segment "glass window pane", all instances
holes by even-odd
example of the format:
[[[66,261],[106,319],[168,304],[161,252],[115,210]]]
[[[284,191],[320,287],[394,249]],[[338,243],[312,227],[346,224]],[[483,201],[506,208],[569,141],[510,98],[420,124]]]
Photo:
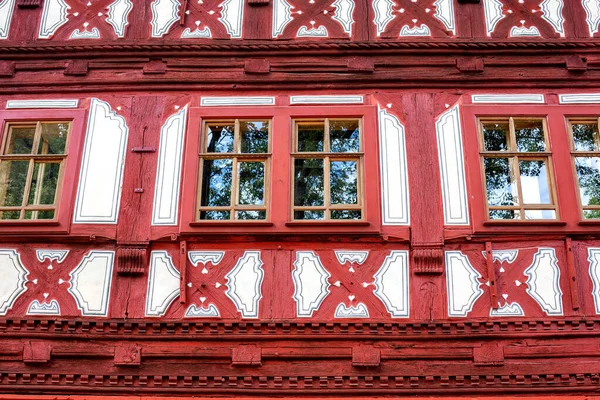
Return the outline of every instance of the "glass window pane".
[[[234,150],[234,136],[235,128],[234,124],[210,124],[207,128],[207,132],[206,153],[232,153]]]
[[[200,219],[203,220],[229,220],[230,218],[230,212],[228,211],[214,211],[210,210],[212,211],[201,211],[200,214]]]
[[[325,218],[325,212],[321,210],[305,210],[303,211],[295,211],[294,214],[294,219],[299,220],[324,220]]]
[[[29,161],[2,161],[0,164],[0,205],[5,206],[22,206],[27,177],[29,166]]]
[[[597,141],[595,140],[598,136],[598,123],[572,123],[572,129],[574,144],[574,151],[600,151]]]
[[[266,219],[266,211],[238,211],[236,214],[236,218],[239,220],[262,220]]]
[[[324,163],[324,159],[295,159],[294,182],[294,206],[324,206],[324,171],[323,167]]]
[[[13,127],[9,138],[9,142],[6,149],[5,154],[31,154],[34,140],[36,127],[32,126],[33,127]]]
[[[54,219],[55,210],[41,210],[39,211],[25,211],[24,215],[24,219],[29,220],[50,220]]]
[[[239,200],[238,204],[243,205],[253,205],[264,204],[264,176],[265,170],[263,162],[241,162],[238,164],[239,174]]]
[[[358,194],[357,161],[332,161],[330,164],[330,194],[331,204],[358,204]]]
[[[511,220],[515,219],[517,220],[521,218],[520,215],[520,211],[518,210],[489,210],[489,218],[492,220]]]
[[[585,210],[583,212],[585,220],[586,219],[600,219],[600,210]]]
[[[330,132],[330,139],[331,147],[330,145],[331,152],[360,152],[360,139],[359,120],[347,120],[343,121],[337,120],[333,120],[329,122]]]
[[[309,123],[298,123],[298,152],[322,152],[324,149],[324,122],[313,122]]]
[[[36,163],[34,165],[34,170],[32,176],[32,181],[28,201],[28,205],[40,205],[38,204],[50,205],[54,204],[56,195],[60,169],[60,163]]]
[[[485,151],[508,151],[507,139],[510,131],[508,122],[486,122],[482,124],[482,128],[484,139],[484,147]]]
[[[361,211],[359,210],[331,210],[331,219],[353,220],[360,220],[361,218]]]
[[[484,158],[484,165],[488,198],[488,204],[492,206],[507,206],[518,205],[518,193],[516,185],[512,178],[512,168],[510,165],[510,159],[506,158]]]
[[[203,164],[202,183],[201,206],[208,206],[212,207],[223,206],[231,206],[232,172],[232,159],[217,159],[215,160],[205,160]]]
[[[66,145],[69,128],[69,124],[65,123],[45,123],[41,125],[41,134],[40,141],[37,154],[66,154]]]
[[[515,134],[517,145],[517,151],[522,152],[540,152],[546,150],[544,131],[542,120],[527,120],[517,119],[514,121],[515,125]]]
[[[576,170],[579,184],[581,202],[583,206],[596,205],[600,205],[600,157],[575,157]]]
[[[556,219],[556,212],[553,210],[525,210],[525,219]]]
[[[519,165],[521,185],[523,200],[523,204],[551,204],[551,198],[549,190],[549,184],[547,174],[546,162],[542,160],[520,160]]]
[[[241,153],[267,153],[268,151],[269,136],[268,131],[268,121],[240,121],[241,141]]]

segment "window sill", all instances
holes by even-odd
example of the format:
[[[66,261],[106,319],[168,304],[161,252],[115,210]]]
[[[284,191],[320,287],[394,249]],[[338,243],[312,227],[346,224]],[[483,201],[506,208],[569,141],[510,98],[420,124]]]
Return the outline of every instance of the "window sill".
[[[493,221],[487,221],[483,222],[483,226],[521,226],[519,227],[528,226],[566,226],[567,222],[555,220],[526,220],[522,221],[516,220],[495,220]]]
[[[578,223],[578,225],[583,226],[596,226],[600,225],[600,219],[591,219],[587,220],[583,220]]]
[[[59,226],[61,222],[53,220],[0,220],[0,227],[5,226]]]
[[[210,221],[200,221],[190,222],[189,225],[193,227],[239,227],[243,226],[256,227],[269,227],[274,226],[274,223],[266,221],[238,221],[240,220],[232,221]]]
[[[297,221],[289,221],[285,223],[286,226],[291,227],[296,227],[294,226],[303,227],[317,227],[340,226],[370,226],[370,223],[367,221],[331,221],[333,220],[327,221],[305,221],[299,220]]]

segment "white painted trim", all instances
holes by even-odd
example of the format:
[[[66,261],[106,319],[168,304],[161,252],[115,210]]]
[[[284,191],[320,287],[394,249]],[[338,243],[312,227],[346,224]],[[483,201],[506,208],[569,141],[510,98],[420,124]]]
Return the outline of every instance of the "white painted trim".
[[[185,134],[187,114],[187,106],[169,117],[161,129],[160,138],[160,143],[157,167],[157,171],[154,196],[152,225],[159,225],[170,226],[177,225],[179,206],[183,147]]]
[[[126,151],[126,147],[129,129],[124,118],[111,109],[109,104],[94,97],[91,102],[88,126],[86,136],[73,223],[117,224],[119,210]],[[108,153],[101,147],[112,143],[113,147],[108,149],[113,153]],[[109,201],[101,201],[104,192],[110,195]],[[104,181],[100,180],[104,177]]]
[[[9,31],[12,18],[15,6],[15,0],[4,0],[0,2],[0,40],[8,38]]]
[[[369,250],[335,250],[334,252],[338,261],[342,265],[346,263],[355,263],[361,266],[365,262],[369,254]]]
[[[82,31],[78,30],[80,29],[75,29],[71,34],[69,38],[72,39],[100,39],[101,37],[100,32],[97,27],[93,27],[91,31],[89,31],[85,29]]]
[[[114,262],[115,251],[106,251],[92,250],[83,258],[81,262],[74,270],[69,273],[70,278],[68,290],[75,300],[78,308],[81,312],[83,316],[97,316],[106,317],[108,313]],[[97,308],[91,305],[92,301],[99,303]],[[100,271],[100,267],[104,267],[104,271]]]
[[[290,105],[303,104],[364,104],[364,97],[361,95],[304,95],[302,96],[290,96]]]
[[[410,27],[407,25],[405,25],[401,28],[399,36],[404,37],[424,37],[431,36],[431,34],[430,30],[428,26],[424,24],[422,24],[419,26]]]
[[[459,106],[456,105],[440,116],[436,123],[439,162],[444,212],[445,225],[469,225],[469,214],[465,172],[462,138],[460,119]]]
[[[47,258],[50,262],[55,261],[60,264],[64,261],[69,253],[69,250],[65,250],[43,249],[37,249],[36,252],[36,256],[39,262],[43,263]]]
[[[257,105],[271,106],[275,105],[275,97],[269,96],[249,96],[241,97],[202,97],[200,101],[200,105],[205,107],[228,106],[259,106]]]
[[[58,109],[69,108],[78,108],[79,99],[37,99],[35,100],[8,100],[6,106],[7,109],[50,109],[54,108]]]
[[[545,104],[545,99],[543,94],[476,94],[472,96],[472,102],[475,104]]]
[[[45,302],[41,303],[37,300],[33,300],[28,307],[26,315],[52,315],[57,316],[61,315],[60,305],[56,299],[52,299],[49,303]]]
[[[516,302],[511,303],[507,303],[503,306],[498,305],[497,309],[490,308],[490,316],[494,317],[505,317],[526,316],[520,304]]]
[[[185,313],[186,318],[220,318],[220,313],[218,309],[214,304],[210,303],[207,308],[204,306],[198,307],[194,304],[191,304],[188,308]]]
[[[492,250],[492,256],[493,260],[500,263],[505,262],[511,264],[516,260],[518,256],[519,250]],[[483,256],[487,259],[487,251],[482,251]]]
[[[379,108],[379,122],[380,154],[382,193],[382,218],[383,225],[410,225],[410,208],[405,131],[404,127],[396,116],[387,112],[387,110]]]
[[[600,104],[600,93],[583,93],[581,94],[563,94],[559,95],[559,100],[560,104]]]
[[[351,319],[356,318],[369,318],[369,313],[367,308],[364,303],[359,303],[355,306],[349,306],[349,307],[342,303],[340,303],[337,307],[334,314],[334,318],[340,319],[347,318]]]

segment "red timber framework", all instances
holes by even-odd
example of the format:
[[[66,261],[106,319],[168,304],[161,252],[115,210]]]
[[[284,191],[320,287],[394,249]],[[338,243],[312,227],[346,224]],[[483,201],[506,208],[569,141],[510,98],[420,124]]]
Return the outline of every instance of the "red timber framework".
[[[589,396],[600,389],[600,223],[590,197],[579,186],[573,123],[592,125],[600,116],[600,0],[0,0],[0,121],[2,128],[0,249],[0,398],[26,398],[33,395],[162,396],[339,397],[533,395]],[[199,206],[206,159],[205,132],[213,121],[230,121],[237,133],[242,120],[268,121],[268,145],[259,155],[235,155],[263,162],[264,197],[254,220],[207,220]],[[296,210],[293,171],[301,155],[297,124],[311,120],[327,126],[340,119],[355,121],[361,144],[351,155],[331,151],[322,156],[330,169],[337,158],[358,165],[357,199],[346,213],[357,218],[303,219],[297,213],[336,215],[337,208]],[[506,125],[513,139],[520,120],[543,121],[544,146],[532,160],[546,164],[550,199],[534,209],[494,209],[486,179],[482,164],[489,155],[481,142],[482,120]],[[20,177],[5,174],[10,162],[31,163],[22,178],[30,195],[44,178],[37,163],[60,164],[54,202],[26,201],[12,206],[7,199]],[[10,145],[22,133],[38,145],[46,124],[68,125],[68,139],[59,153],[32,145],[25,155]],[[511,220],[490,218],[492,211],[526,217]],[[598,149],[592,146],[583,155],[593,160]],[[519,196],[530,180],[518,182]],[[527,157],[516,150],[509,160]],[[586,184],[600,189],[600,179]]]

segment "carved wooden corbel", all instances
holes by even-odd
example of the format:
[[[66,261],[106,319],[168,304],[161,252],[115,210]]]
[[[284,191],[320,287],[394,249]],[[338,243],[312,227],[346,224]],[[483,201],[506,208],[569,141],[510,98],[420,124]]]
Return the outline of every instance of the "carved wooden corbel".
[[[438,275],[443,273],[444,267],[444,253],[442,244],[434,243],[432,244],[413,244],[411,247],[412,269],[414,274],[429,274]]]
[[[17,0],[17,7],[20,9],[31,9],[40,7],[41,3],[41,0]]]
[[[117,244],[117,272],[121,275],[132,275],[143,274],[148,263],[148,250],[149,242],[123,242]]]

